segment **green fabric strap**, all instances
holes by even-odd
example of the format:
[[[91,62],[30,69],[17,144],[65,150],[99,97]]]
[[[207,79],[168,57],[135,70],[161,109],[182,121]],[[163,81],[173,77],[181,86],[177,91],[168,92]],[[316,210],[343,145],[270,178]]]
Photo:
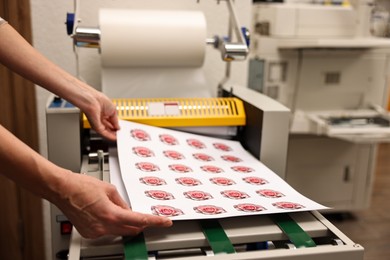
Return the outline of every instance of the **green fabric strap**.
[[[214,253],[215,254],[226,254],[235,253],[235,250],[225,232],[217,220],[202,220],[200,222],[202,229],[203,232],[208,241],[210,246]]]
[[[125,260],[147,260],[148,258],[148,254],[143,233],[140,233],[140,234],[134,237],[122,237],[123,241],[124,249]]]
[[[312,239],[294,220],[287,214],[276,214],[271,216],[273,220],[282,230],[288,237],[293,244],[298,248],[303,247],[315,247],[316,245],[314,241]]]

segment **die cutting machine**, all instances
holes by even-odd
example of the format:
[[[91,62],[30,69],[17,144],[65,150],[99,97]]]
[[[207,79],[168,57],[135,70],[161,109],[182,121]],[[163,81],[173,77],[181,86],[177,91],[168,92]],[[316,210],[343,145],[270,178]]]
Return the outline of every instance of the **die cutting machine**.
[[[210,221],[176,221],[171,228],[145,230],[141,235],[134,238],[108,237],[97,239],[83,239],[63,214],[53,206],[51,210],[52,252],[52,259],[235,259],[319,259],[363,259],[363,248],[344,235],[318,212],[301,212],[285,214],[230,218]],[[114,99],[120,118],[158,126],[179,129],[226,138],[239,140],[245,148],[281,177],[285,177],[290,112],[287,108],[272,99],[254,91],[231,83],[228,76],[219,86],[220,97],[173,98],[124,98]],[[109,182],[114,177],[109,170],[116,165],[115,144],[105,142],[90,129],[88,123],[78,109],[64,100],[53,96],[47,103],[47,127],[49,159],[55,163],[76,172],[83,172]],[[238,45],[242,46],[243,32],[239,30]],[[234,9],[231,0],[228,5],[232,14]],[[233,18],[236,22],[237,27],[237,19],[233,13]],[[227,42],[224,46],[234,46]],[[108,151],[111,155],[107,161]],[[224,48],[218,47],[224,53]]]
[[[66,217],[53,207],[54,216],[52,224],[53,244],[53,257],[73,259],[206,259],[210,257],[217,259],[311,259],[315,257],[322,259],[363,259],[363,248],[344,235],[318,212],[303,212],[278,215],[268,215],[222,219],[218,221],[176,221],[171,228],[146,230],[141,237],[132,238],[108,237],[93,240],[82,238],[74,228],[71,234],[60,234],[61,227],[68,223]],[[225,126],[232,127],[237,132],[228,138],[238,138],[243,145],[269,167],[282,176],[284,173],[288,131],[289,111],[273,100],[246,88],[232,86],[227,93],[235,98],[181,99],[169,99],[151,100],[137,99],[116,100],[119,109],[128,107],[134,112],[137,107],[146,109],[139,112],[140,122],[158,125],[159,120],[164,127],[189,127],[186,123],[188,116],[147,116],[150,104],[176,103],[182,115],[188,113],[188,107],[192,107],[192,113],[196,114],[194,121],[195,127],[202,117],[211,134],[215,133],[210,129]],[[80,121],[80,112],[63,100],[53,100],[49,104],[47,111],[49,144],[50,160],[79,172],[83,172],[110,182],[110,169],[116,161],[108,162],[105,156],[110,146],[95,136],[86,123]],[[133,120],[137,121],[137,116],[132,115]],[[74,134],[70,139],[65,137]],[[119,110],[119,114],[127,111]],[[74,160],[69,159],[76,154]],[[59,150],[58,147],[67,147]]]

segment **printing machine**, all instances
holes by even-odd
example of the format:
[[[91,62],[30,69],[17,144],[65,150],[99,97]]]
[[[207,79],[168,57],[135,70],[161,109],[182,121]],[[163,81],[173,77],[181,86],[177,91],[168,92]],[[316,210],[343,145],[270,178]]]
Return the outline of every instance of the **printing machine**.
[[[377,145],[381,142],[389,142],[390,138],[389,118],[387,108],[388,97],[390,54],[390,39],[375,37],[370,34],[371,11],[373,6],[373,1],[354,0],[350,5],[329,5],[282,3],[271,4],[257,3],[253,7],[252,44],[250,62],[249,87],[273,98],[291,109],[292,115],[290,130],[286,176],[287,182],[304,195],[337,211],[353,211],[369,208],[375,171]],[[331,188],[324,186],[325,181]]]
[[[229,218],[209,221],[176,221],[171,228],[148,229],[135,238],[123,237],[105,237],[98,239],[84,239],[56,207],[51,206],[52,259],[209,259],[314,259],[363,259],[364,248],[352,241],[316,211],[284,214]],[[174,98],[114,99],[120,118],[158,126],[199,132],[210,135],[239,140],[246,149],[281,177],[285,178],[290,112],[287,108],[269,97],[247,88],[231,83],[227,76],[219,86],[220,97],[212,98]],[[48,102],[46,112],[49,159],[55,163],[76,172],[83,172],[107,182],[112,180],[110,169],[115,166],[115,154],[111,151],[115,144],[104,141],[91,130],[88,123],[78,109],[68,102],[57,97],[52,97]],[[150,106],[156,103],[161,105],[167,102],[176,103],[180,112],[178,116],[166,115],[150,116]],[[229,0],[227,2],[234,17],[233,3]],[[243,32],[239,32],[238,42],[242,43]],[[233,18],[233,27],[238,27],[237,19]],[[106,160],[109,151],[114,159]],[[218,49],[223,52],[227,49],[218,45]],[[230,47],[230,42],[223,46]]]
[[[148,259],[203,259],[207,257],[235,259],[309,259],[315,257],[319,259],[363,259],[363,248],[344,235],[317,211],[285,214],[287,219],[280,219],[276,216],[269,215],[221,219],[218,222],[235,248],[235,254],[221,255],[219,251],[213,252],[205,235],[202,221],[175,221],[173,227],[165,229],[147,229],[143,235],[147,250]],[[103,142],[93,134],[91,130],[80,127],[80,112],[65,101],[53,99],[49,104],[47,111],[49,146],[50,160],[78,172],[83,172],[110,182],[110,166],[104,156],[110,145]],[[285,167],[285,159],[287,144],[289,112],[286,108],[273,100],[246,88],[230,86],[228,91],[224,91],[226,95],[232,95],[237,98],[236,102],[243,102],[246,118],[245,126],[237,126],[237,137],[247,149],[275,172],[283,176]],[[124,253],[127,259],[147,259],[125,254],[123,248],[132,248],[131,244],[139,242],[132,241],[128,242],[123,238],[106,237],[94,240],[82,238],[74,228],[71,234],[60,234],[68,224],[66,217],[53,206],[52,233],[54,258],[65,259],[124,259]],[[308,236],[314,241],[316,246],[305,247],[299,239],[300,236]],[[70,239],[70,248],[68,244]]]

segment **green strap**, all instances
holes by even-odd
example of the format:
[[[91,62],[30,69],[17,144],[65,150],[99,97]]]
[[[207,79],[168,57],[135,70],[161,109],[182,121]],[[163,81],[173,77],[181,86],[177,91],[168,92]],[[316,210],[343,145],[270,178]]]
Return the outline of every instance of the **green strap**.
[[[200,222],[202,229],[203,232],[208,241],[210,246],[214,253],[215,254],[226,254],[235,253],[235,250],[229,239],[220,224],[217,220],[202,220]]]
[[[312,239],[294,220],[287,214],[275,214],[271,216],[273,220],[282,230],[288,237],[293,244],[298,248],[303,247],[314,247],[316,246],[315,242]]]
[[[125,256],[125,260],[147,260],[148,258],[148,254],[143,233],[140,233],[140,234],[134,237],[123,237],[124,252]]]

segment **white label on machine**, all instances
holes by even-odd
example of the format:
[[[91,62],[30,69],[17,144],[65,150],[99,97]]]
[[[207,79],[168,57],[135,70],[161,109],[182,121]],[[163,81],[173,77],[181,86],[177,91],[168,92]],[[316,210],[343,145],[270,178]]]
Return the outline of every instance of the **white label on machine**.
[[[148,112],[149,116],[175,116],[180,115],[179,103],[177,102],[150,102],[148,105]]]

